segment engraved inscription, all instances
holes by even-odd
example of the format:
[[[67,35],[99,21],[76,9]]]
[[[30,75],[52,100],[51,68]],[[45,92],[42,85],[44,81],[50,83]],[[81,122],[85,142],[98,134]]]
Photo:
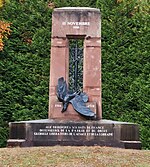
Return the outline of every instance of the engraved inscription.
[[[74,29],[79,29],[81,25],[82,26],[90,26],[90,22],[62,22],[62,24],[63,26],[68,25],[69,26],[73,26]]]
[[[60,104],[55,104],[56,109],[57,108],[61,108],[63,106]]]
[[[42,128],[41,128],[34,132],[34,136],[57,136],[61,135],[66,136],[100,136],[107,137],[105,136],[109,137],[108,136],[112,137],[113,135],[113,133],[109,131],[103,126],[84,126],[80,125],[76,126],[72,125],[49,125]]]

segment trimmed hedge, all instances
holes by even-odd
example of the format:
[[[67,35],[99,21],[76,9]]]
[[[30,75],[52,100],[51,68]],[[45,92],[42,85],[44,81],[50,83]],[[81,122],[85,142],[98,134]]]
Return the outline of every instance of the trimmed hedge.
[[[150,44],[149,43],[150,36],[148,5],[146,1],[131,0],[130,3],[120,0],[99,0],[95,1],[91,0],[77,1],[72,0],[62,1],[55,0],[51,2],[54,7],[73,6],[83,6],[96,7],[100,9],[102,14],[102,92],[103,118],[138,123],[140,126],[140,132],[143,148],[148,149],[150,148],[150,132],[149,128],[150,122],[150,102],[149,97],[150,91],[149,87],[150,83],[150,57],[148,53]],[[50,47],[51,25],[51,20],[52,10],[47,0],[21,0],[23,1],[14,0],[9,3],[4,5],[0,12],[0,20],[4,20],[11,23],[11,34],[8,39],[5,40],[5,45],[3,50],[0,54],[0,75],[0,96],[2,97],[0,103],[0,146],[4,148],[8,135],[8,122],[13,121],[47,118],[48,109],[48,96]]]
[[[0,105],[0,128],[0,134],[2,135],[0,138],[0,143],[1,147],[5,146],[8,135],[8,122],[13,121],[47,118],[48,112],[48,96],[49,74],[50,45],[51,29],[51,20],[52,10],[48,8],[48,3],[42,0],[28,0],[24,1],[13,1],[10,3],[5,5],[1,10],[1,19],[11,23],[11,34],[7,40],[5,40],[5,45],[3,50],[0,54],[0,72],[1,76],[0,81],[0,94],[2,98]]]
[[[97,0],[97,7],[100,8],[102,15],[102,89],[102,93],[103,117],[109,119],[138,123],[140,126],[140,130],[141,140],[144,148],[150,148],[150,132],[149,128],[150,122],[150,97],[149,99],[150,91],[149,87],[150,83],[150,57],[147,50],[150,50],[150,44],[149,40],[150,36],[150,29],[148,24],[149,16],[147,9],[147,3],[142,3],[142,2],[133,0],[125,2],[125,1]]]

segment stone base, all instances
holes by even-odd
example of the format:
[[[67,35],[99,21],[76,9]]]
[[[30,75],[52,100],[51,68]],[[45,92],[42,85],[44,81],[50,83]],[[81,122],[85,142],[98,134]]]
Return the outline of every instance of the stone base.
[[[139,132],[138,125],[132,123],[112,121],[108,120],[88,121],[71,121],[63,120],[63,121],[51,119],[45,119],[47,120],[24,121],[18,122],[14,122],[9,124],[10,128],[10,134],[9,139],[7,142],[7,146],[10,147],[20,146],[20,147],[43,146],[52,146],[56,145],[71,146],[104,146],[117,147],[129,149],[141,149],[141,143],[139,140]]]

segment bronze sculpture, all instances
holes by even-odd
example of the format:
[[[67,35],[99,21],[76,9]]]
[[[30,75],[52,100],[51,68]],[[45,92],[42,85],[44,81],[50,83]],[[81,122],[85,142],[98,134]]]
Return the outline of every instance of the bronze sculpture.
[[[70,103],[71,103],[75,111],[76,111],[83,116],[87,117],[88,120],[88,118],[92,119],[95,119],[96,115],[95,114],[92,110],[89,109],[91,108],[86,107],[86,102],[88,101],[88,97],[85,93],[78,91],[80,92],[76,91],[78,92],[73,92],[69,90],[68,90],[66,82],[63,77],[62,77],[58,79],[57,92],[57,96],[59,100],[59,101],[63,103],[63,107],[62,112],[65,112],[66,111],[69,104]]]

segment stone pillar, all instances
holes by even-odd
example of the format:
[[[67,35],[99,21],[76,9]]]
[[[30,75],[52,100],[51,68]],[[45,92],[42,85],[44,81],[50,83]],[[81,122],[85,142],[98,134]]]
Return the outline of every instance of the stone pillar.
[[[97,106],[97,118],[100,119],[102,118],[102,114],[101,97],[101,42],[100,37],[95,37],[97,38],[92,37],[94,38],[86,38],[84,42],[84,55],[83,72],[83,91],[87,93],[89,97],[89,102],[96,102]]]
[[[63,38],[53,37],[51,41],[51,53],[50,74],[50,78],[49,95],[50,96],[49,103],[49,118],[53,118],[55,114],[55,102],[57,102],[58,101],[56,95],[56,87],[58,82],[58,78],[63,77],[68,83],[68,78],[69,58],[69,49],[68,40],[67,38]]]
[[[71,105],[69,105],[67,111],[61,114],[62,103],[58,101],[56,94],[56,88],[59,77],[64,77],[68,84],[69,68],[69,47],[68,38],[84,38],[84,50],[83,73],[83,91],[86,92],[89,97],[89,103],[87,104],[96,114],[98,119],[102,119],[101,98],[101,32],[100,13],[99,9],[92,8],[78,7],[75,8],[71,7],[67,7],[63,8],[58,8],[54,10],[52,17],[52,42],[51,51],[50,74],[50,83],[49,106],[49,119],[56,119],[81,120],[85,119],[74,110]]]

